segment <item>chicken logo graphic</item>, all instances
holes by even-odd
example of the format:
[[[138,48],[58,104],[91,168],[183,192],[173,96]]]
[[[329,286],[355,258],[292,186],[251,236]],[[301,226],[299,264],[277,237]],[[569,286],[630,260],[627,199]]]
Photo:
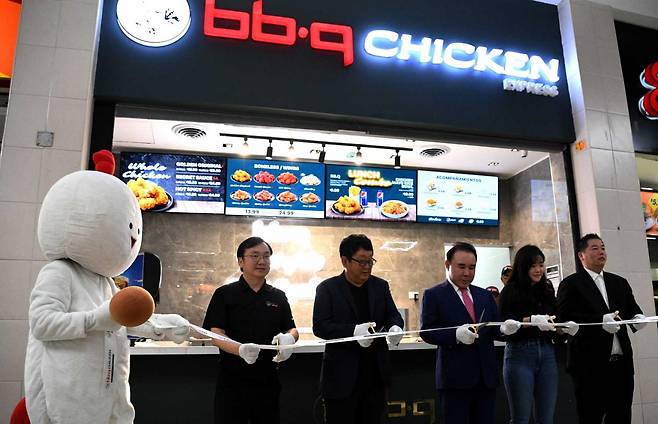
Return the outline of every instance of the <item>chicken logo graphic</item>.
[[[649,90],[639,101],[638,106],[642,115],[648,119],[653,120],[658,120],[658,62],[654,62],[645,68],[640,75],[640,81],[643,86]]]
[[[120,28],[126,36],[137,43],[151,47],[160,47],[172,44],[184,36],[190,27],[191,19],[190,7],[187,0],[117,0],[117,17]]]

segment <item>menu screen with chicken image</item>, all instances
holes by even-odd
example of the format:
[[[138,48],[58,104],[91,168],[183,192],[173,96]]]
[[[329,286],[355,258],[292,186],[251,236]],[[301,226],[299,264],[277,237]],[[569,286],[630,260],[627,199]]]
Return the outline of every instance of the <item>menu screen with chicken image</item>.
[[[641,195],[642,207],[644,215],[644,228],[647,236],[658,236],[658,193],[651,191],[641,191]]]
[[[120,158],[120,177],[128,186],[138,199],[139,205],[143,212],[167,212],[223,214],[225,206],[225,195],[224,176],[226,165],[226,159],[221,157],[198,155],[123,152]]]
[[[491,176],[425,171],[418,171],[418,222],[449,224],[495,226],[499,223],[498,210],[498,178]]]
[[[387,221],[416,221],[416,171],[356,166],[327,166],[327,199],[325,205],[327,218],[360,219]]]
[[[324,194],[324,165],[317,163],[292,162],[242,159],[228,159],[227,170],[227,215],[254,216],[269,216],[307,218],[324,218],[323,200]]]

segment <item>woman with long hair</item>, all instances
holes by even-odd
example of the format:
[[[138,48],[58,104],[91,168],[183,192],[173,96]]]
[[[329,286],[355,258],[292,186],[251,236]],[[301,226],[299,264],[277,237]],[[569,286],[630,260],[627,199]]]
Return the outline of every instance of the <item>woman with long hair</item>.
[[[503,371],[504,382],[511,414],[511,424],[528,424],[532,413],[536,424],[553,424],[558,385],[558,371],[553,341],[558,334],[565,333],[573,335],[579,329],[575,323],[569,323],[569,328],[557,329],[552,321],[556,311],[556,303],[554,287],[546,278],[544,265],[545,255],[536,245],[525,245],[516,253],[509,282],[502,290],[499,301],[500,315],[503,320],[512,319],[531,325],[525,325],[514,334],[506,337],[507,344],[505,349]]]

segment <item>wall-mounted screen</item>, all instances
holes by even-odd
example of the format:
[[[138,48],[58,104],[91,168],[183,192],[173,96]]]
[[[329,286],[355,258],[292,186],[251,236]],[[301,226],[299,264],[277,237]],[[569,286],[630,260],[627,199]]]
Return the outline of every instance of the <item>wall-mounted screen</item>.
[[[658,193],[651,191],[641,191],[641,198],[644,215],[644,226],[646,235],[654,236],[658,236]]]
[[[214,156],[150,153],[122,152],[120,158],[120,177],[128,186],[138,199],[142,212],[166,212],[201,213],[224,214],[225,202],[224,174],[226,166],[226,159]]]
[[[227,203],[226,214],[231,215],[254,216],[271,216],[309,218],[324,218],[324,165],[319,163],[288,162],[278,161],[238,159],[229,159],[227,169]]]
[[[424,222],[450,224],[480,225],[493,226],[498,225],[498,177],[453,173],[425,171],[418,171],[418,222]]]
[[[339,166],[327,165],[327,198],[325,205],[327,218],[363,219],[389,221],[416,221],[416,171],[356,166]]]

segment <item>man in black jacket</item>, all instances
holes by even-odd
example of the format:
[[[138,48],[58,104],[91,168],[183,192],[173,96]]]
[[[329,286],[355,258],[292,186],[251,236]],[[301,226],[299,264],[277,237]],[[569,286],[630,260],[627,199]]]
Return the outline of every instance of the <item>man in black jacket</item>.
[[[354,234],[343,239],[340,245],[340,258],[345,271],[341,274],[323,281],[317,288],[313,313],[313,334],[324,339],[332,339],[366,335],[373,331],[401,332],[404,324],[392,298],[388,283],[384,280],[371,275],[372,269],[376,262],[371,241],[363,234]],[[326,424],[381,424],[385,409],[386,389],[390,382],[390,364],[387,344],[381,337],[344,343],[326,344],[321,371],[320,386],[325,406]],[[403,336],[394,334],[387,337],[388,343],[397,345]]]
[[[587,234],[578,241],[576,249],[583,268],[564,279],[559,286],[557,300],[559,321],[571,320],[581,323],[592,323],[603,322],[603,326],[582,326],[579,331],[569,342],[567,370],[573,378],[580,424],[600,424],[605,416],[605,424],[630,424],[634,385],[633,353],[626,325],[615,324],[618,319],[644,318],[627,280],[620,276],[603,271],[607,258],[604,243],[597,234]],[[630,325],[631,331],[636,331],[647,324]]]

